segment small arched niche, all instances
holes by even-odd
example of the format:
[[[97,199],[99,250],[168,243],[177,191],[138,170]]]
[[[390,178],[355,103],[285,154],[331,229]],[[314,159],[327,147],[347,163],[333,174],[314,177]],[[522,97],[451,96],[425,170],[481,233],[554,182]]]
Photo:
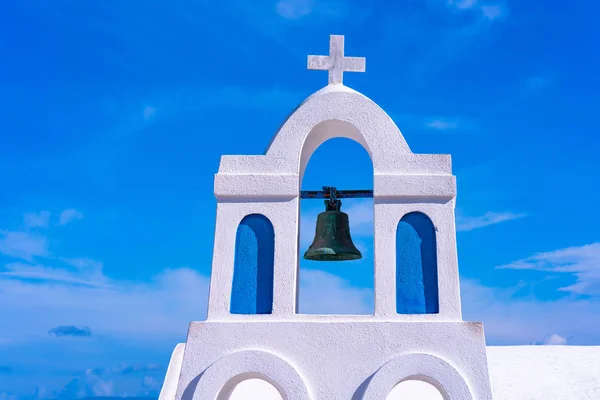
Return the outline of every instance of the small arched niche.
[[[217,399],[219,400],[284,400],[284,398],[276,387],[270,383],[262,379],[256,378],[250,378],[252,379],[247,379],[237,384],[233,389],[226,399],[224,394]]]
[[[273,226],[268,218],[260,214],[251,214],[243,218],[237,229],[236,236],[233,277],[230,310],[231,314],[268,314],[272,313],[273,299],[274,261],[274,244],[275,238]]]
[[[325,211],[324,199],[302,199],[300,203],[300,218],[298,256],[300,266],[297,311],[302,314],[339,314],[372,315],[374,311],[374,301],[373,297],[374,279],[373,240],[374,234],[373,221],[374,207],[372,198],[342,198],[341,211],[348,215],[351,237],[354,244],[362,254],[362,259],[349,261],[310,261],[303,258],[304,254],[315,238],[318,214]],[[360,134],[352,125],[339,121],[327,121],[316,126],[309,135],[302,152],[303,160],[307,168],[304,172],[301,190],[321,190],[323,186],[333,186],[340,190],[373,190],[373,166],[370,155]]]
[[[397,226],[396,237],[396,310],[398,314],[434,314],[439,312],[437,259],[436,238],[435,227],[428,216],[420,212],[411,212],[403,217]]]
[[[437,387],[432,384],[419,379],[407,379],[397,384],[386,397],[386,400],[446,400],[445,396],[439,391]]]

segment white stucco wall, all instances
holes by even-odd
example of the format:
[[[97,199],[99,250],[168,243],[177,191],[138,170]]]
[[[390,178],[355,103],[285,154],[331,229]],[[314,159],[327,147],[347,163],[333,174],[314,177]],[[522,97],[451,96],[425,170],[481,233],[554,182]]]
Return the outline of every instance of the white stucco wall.
[[[490,390],[482,324],[465,322],[400,322],[389,320],[358,319],[346,316],[335,318],[318,318],[302,321],[249,321],[193,322],[190,327],[175,399],[198,400],[215,399],[218,393],[230,393],[238,383],[251,378],[262,378],[279,387],[281,393],[294,400],[343,399],[383,399],[401,379],[416,376],[426,377],[437,385],[454,400],[490,400]]]
[[[235,245],[235,232],[241,220],[248,214],[259,213],[265,215],[273,225],[277,239],[275,244],[273,314],[247,317],[283,320],[303,318],[296,313],[296,293],[298,274],[299,195],[303,173],[309,158],[319,145],[331,138],[342,137],[354,140],[364,147],[372,158],[374,177],[375,317],[408,321],[462,321],[455,230],[454,201],[456,194],[456,182],[451,169],[451,157],[447,155],[412,153],[400,131],[391,118],[371,99],[343,85],[330,85],[318,91],[305,100],[288,118],[276,134],[265,155],[251,156],[223,156],[214,182],[214,192],[218,202],[208,314],[208,320],[228,320],[241,318],[229,313],[231,296]],[[396,253],[395,233],[400,218],[411,212],[422,212],[430,218],[436,228],[438,280],[439,314],[396,314]]]
[[[600,400],[600,346],[489,346],[487,350],[490,375],[494,400]],[[281,398],[276,390],[259,380],[250,380],[242,383],[232,395],[231,400],[277,400]],[[387,400],[441,400],[441,396],[419,382],[409,381],[402,393],[393,393]],[[174,387],[177,381],[178,375],[173,373],[169,367],[164,387]],[[172,400],[176,397],[174,391],[168,392],[163,389],[159,400]],[[180,368],[176,355],[182,356],[179,346],[175,351],[171,363]]]

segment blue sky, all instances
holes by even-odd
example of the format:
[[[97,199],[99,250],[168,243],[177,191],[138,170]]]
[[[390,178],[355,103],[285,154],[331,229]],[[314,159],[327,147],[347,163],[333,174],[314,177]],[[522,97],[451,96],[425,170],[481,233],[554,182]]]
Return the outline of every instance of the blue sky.
[[[215,217],[213,178],[222,154],[262,154],[284,118],[300,101],[327,83],[326,72],[305,70],[307,54],[327,55],[329,34],[346,34],[346,55],[367,57],[367,72],[346,74],[344,83],[372,98],[393,117],[414,153],[451,153],[458,183],[457,232],[464,318],[484,322],[489,344],[563,343],[600,345],[600,236],[597,232],[600,170],[597,120],[600,98],[597,3],[574,2],[454,0],[372,1],[317,0],[217,1],[23,1],[0,5],[0,389],[0,400],[118,396],[157,396],[174,344],[185,340],[188,322],[205,317]],[[372,202],[350,200],[342,207],[351,217],[353,236],[366,257],[342,267],[302,263],[300,305],[303,311],[369,313],[372,309]],[[365,151],[354,142],[332,139],[317,150],[308,167],[302,189],[317,189],[324,185],[355,189],[372,188],[371,163]],[[302,202],[301,242],[306,249],[320,203]]]

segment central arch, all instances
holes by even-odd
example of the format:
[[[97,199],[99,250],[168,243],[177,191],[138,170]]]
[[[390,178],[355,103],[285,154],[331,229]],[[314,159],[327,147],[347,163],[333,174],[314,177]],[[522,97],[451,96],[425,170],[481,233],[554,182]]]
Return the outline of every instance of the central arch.
[[[342,199],[341,211],[348,215],[349,233],[354,244],[362,254],[362,259],[340,262],[333,261],[314,261],[306,260],[302,257],[315,238],[319,214],[325,211],[324,200],[300,198],[298,213],[298,268],[296,314],[321,314],[374,315],[374,200],[370,198],[348,198]],[[311,153],[300,190],[311,190],[320,189],[323,185],[334,186],[341,190],[352,189],[373,190],[374,177],[372,160],[363,143],[359,142],[358,132],[352,125],[338,121],[327,121],[318,125],[309,135],[307,140],[312,142],[305,147],[307,154]],[[321,133],[320,129],[331,129],[332,122],[345,135],[328,139]],[[339,301],[347,290],[354,290],[353,301]]]
[[[375,173],[385,173],[393,170],[397,163],[397,155],[413,155],[400,131],[388,114],[369,98],[343,85],[330,85],[318,91],[305,100],[285,121],[273,139],[265,155],[282,161],[278,164],[282,169],[292,173],[298,173],[301,181],[308,160],[316,148],[326,140],[338,137],[344,137],[357,141],[366,149],[372,160]]]
[[[357,128],[352,123],[340,120],[330,119],[319,123],[313,127],[305,138],[300,155],[300,165],[299,178],[301,187],[305,171],[310,159],[315,151],[323,144],[331,139],[342,138],[347,138],[357,143],[365,149],[372,161],[374,156],[370,150],[365,138]]]

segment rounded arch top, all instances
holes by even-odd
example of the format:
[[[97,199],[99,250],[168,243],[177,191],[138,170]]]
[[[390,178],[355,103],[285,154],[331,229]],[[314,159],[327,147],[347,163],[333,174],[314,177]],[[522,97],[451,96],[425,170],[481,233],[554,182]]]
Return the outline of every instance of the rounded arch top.
[[[192,394],[192,400],[204,400],[208,399],[215,400],[228,399],[236,385],[246,379],[262,379],[273,385],[279,392],[284,399],[305,400],[311,400],[312,397],[302,375],[292,364],[275,354],[262,350],[242,350],[229,354],[218,360],[206,369],[200,376],[195,388],[191,386]]]
[[[473,396],[467,383],[458,370],[445,360],[432,354],[420,353],[409,353],[394,357],[381,367],[371,378],[362,398],[364,400],[373,400],[385,398],[397,384],[406,380],[415,379],[424,381],[436,387],[440,392],[445,400],[473,400]]]
[[[371,157],[375,174],[393,171],[399,156],[411,155],[412,153],[401,132],[387,113],[369,98],[343,85],[329,85],[310,96],[293,111],[280,128],[267,149],[266,156],[277,159],[281,168],[287,172],[302,175],[313,152],[324,142],[330,139],[339,137],[348,138],[357,142],[363,146]]]

